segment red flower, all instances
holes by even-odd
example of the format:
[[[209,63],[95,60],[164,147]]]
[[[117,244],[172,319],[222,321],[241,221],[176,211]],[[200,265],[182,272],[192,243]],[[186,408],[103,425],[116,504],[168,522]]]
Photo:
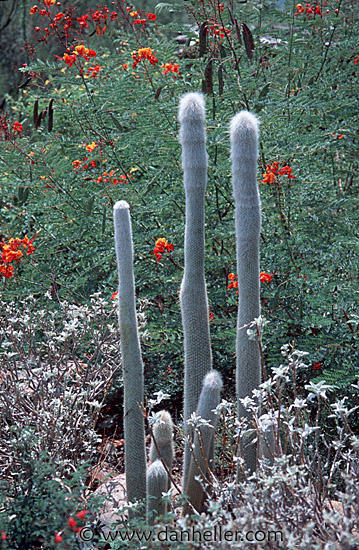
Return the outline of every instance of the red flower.
[[[322,362],[319,362],[319,361],[313,364],[313,370],[317,370],[321,369],[322,365]]]
[[[72,517],[70,517],[67,522],[68,526],[72,529],[76,527],[77,525],[77,524],[76,520]]]
[[[54,544],[56,544],[62,541],[63,541],[63,540],[62,536],[58,533],[55,534]]]
[[[148,59],[147,60],[153,65],[159,62],[158,61],[155,56],[154,53],[150,47],[146,47],[148,48],[141,48],[131,54],[134,60],[133,64],[133,68],[135,68],[138,63],[142,60]]]
[[[4,531],[1,531],[1,537],[0,535],[1,540],[5,540],[7,537],[7,536]]]
[[[271,275],[263,271],[262,273],[261,271],[259,278],[261,283],[262,282],[271,282],[272,277],[271,276]]]
[[[21,138],[21,136],[23,131],[23,127],[21,123],[17,122],[14,122],[13,125],[13,129],[14,135],[19,134]]]
[[[111,300],[115,300],[118,295],[118,292],[114,292],[112,295]],[[76,516],[78,517],[77,513]]]
[[[84,520],[87,513],[88,513],[87,510],[83,510],[81,511],[76,513],[76,517],[82,520]],[[113,293],[116,294],[118,293]]]
[[[168,243],[166,239],[164,238],[160,238],[156,240],[155,247],[152,253],[156,255],[156,257],[157,263],[162,257],[162,253],[165,252],[170,252],[174,250],[174,247],[172,243]]]
[[[150,13],[146,13],[147,17],[150,21],[153,21],[157,19],[155,18],[157,18],[155,14]]]
[[[214,313],[212,312],[210,306],[209,309],[209,321],[212,322],[214,318]]]
[[[166,75],[170,73],[170,72],[180,74],[178,75],[182,74],[179,72],[179,66],[178,64],[170,63],[165,63],[167,64],[162,64],[161,67],[163,70],[163,74]],[[174,77],[175,79],[175,76]]]
[[[89,25],[87,21],[89,16],[88,13],[77,18],[77,22],[78,21],[81,28],[84,29],[88,27]]]

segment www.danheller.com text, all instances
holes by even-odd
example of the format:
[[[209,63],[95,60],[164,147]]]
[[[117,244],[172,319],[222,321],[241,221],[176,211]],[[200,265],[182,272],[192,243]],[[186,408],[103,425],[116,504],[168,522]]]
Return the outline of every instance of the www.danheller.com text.
[[[98,527],[95,530],[90,527],[84,527],[79,534],[82,540],[90,541],[97,535],[107,541],[121,540],[126,541],[136,540],[141,541],[178,542],[189,542],[193,541],[200,542],[220,542],[224,541],[231,542],[238,542],[243,541],[254,542],[277,541],[283,541],[283,535],[282,531],[238,531],[234,529],[229,529],[219,525],[209,529],[200,529],[193,526],[185,530],[175,530],[168,527],[168,526],[151,530],[130,529],[104,530]]]

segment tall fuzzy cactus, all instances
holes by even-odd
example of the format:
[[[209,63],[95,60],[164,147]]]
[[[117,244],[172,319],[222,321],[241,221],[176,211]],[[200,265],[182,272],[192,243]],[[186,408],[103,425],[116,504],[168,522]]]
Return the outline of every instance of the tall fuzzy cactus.
[[[185,365],[184,388],[184,412],[185,434],[193,437],[193,431],[185,422],[196,409],[203,379],[205,375],[211,368],[211,352],[209,328],[209,315],[204,270],[204,249],[205,239],[204,232],[205,210],[204,202],[207,179],[207,155],[205,145],[206,140],[204,127],[205,107],[203,96],[198,93],[188,93],[181,98],[179,108],[180,132],[179,136],[182,147],[182,165],[184,173],[184,184],[186,199],[186,218],[184,252],[185,258],[185,270],[180,292],[180,298],[184,336],[184,361]],[[185,448],[183,475],[183,488],[186,487],[187,475],[191,456],[188,443]]]
[[[249,340],[246,328],[241,328],[260,316],[259,275],[259,246],[261,219],[261,210],[259,193],[257,181],[258,133],[258,120],[254,115],[246,111],[242,111],[233,117],[230,126],[233,193],[235,201],[235,223],[237,243],[237,263],[239,300],[238,311],[236,353],[236,387],[238,403],[238,417],[249,416],[239,399],[251,395],[253,389],[259,386],[261,379],[259,347],[256,340]],[[246,465],[252,472],[256,469],[256,445],[248,445],[242,448],[242,455],[245,459]]]
[[[194,446],[191,457],[186,486],[184,491],[193,507],[200,513],[205,495],[201,483],[195,480],[195,476],[202,476],[202,473],[207,479],[209,476],[208,467],[213,470],[214,448],[214,435],[218,420],[218,415],[215,414],[214,410],[218,405],[220,401],[220,394],[222,386],[222,381],[218,371],[212,370],[205,376],[196,412],[198,416],[210,423],[210,425],[205,424],[199,427],[200,438],[196,432],[194,439]],[[192,508],[188,503],[184,507],[184,514],[191,513]]]
[[[147,497],[147,520],[149,525],[153,524],[156,516],[164,515],[167,511],[167,503],[163,501],[162,494],[168,490],[168,475],[161,459],[157,458],[148,468],[146,477]]]
[[[125,464],[127,497],[129,502],[145,499],[146,495],[146,465],[144,419],[141,405],[144,401],[144,385],[143,366],[140,348],[135,307],[135,289],[133,269],[133,249],[131,223],[128,202],[119,200],[114,207],[115,242],[119,281],[118,293],[119,307],[118,311],[124,387],[124,428],[125,450]]]

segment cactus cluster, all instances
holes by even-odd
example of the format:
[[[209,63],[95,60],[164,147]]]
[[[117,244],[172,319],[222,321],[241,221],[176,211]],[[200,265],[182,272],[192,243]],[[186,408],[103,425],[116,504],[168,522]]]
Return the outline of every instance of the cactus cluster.
[[[207,164],[204,96],[198,93],[187,93],[181,99],[179,109],[180,133],[179,137],[182,147],[182,162],[186,200],[186,219],[184,249],[185,267],[180,292],[180,300],[184,338],[184,425],[186,440],[184,457],[182,491],[188,498],[184,513],[201,512],[204,500],[203,484],[210,480],[214,457],[214,437],[217,421],[215,410],[220,401],[222,381],[218,372],[212,369],[209,317],[204,265],[205,235],[205,195],[207,180]],[[166,504],[161,497],[170,487],[173,456],[173,424],[168,411],[160,411],[153,426],[153,438],[149,454],[150,464],[146,471],[144,419],[141,407],[143,400],[143,369],[136,322],[133,265],[133,250],[129,206],[125,201],[118,201],[114,207],[115,240],[119,277],[119,320],[124,381],[124,414],[126,482],[128,501],[143,500],[147,496],[147,518],[150,523],[158,516],[167,512]],[[243,110],[232,119],[230,127],[233,193],[235,201],[235,218],[239,299],[237,329],[236,391],[239,417],[248,415],[239,401],[260,384],[260,358],[257,341],[249,340],[246,327],[260,314],[259,289],[259,242],[261,218],[260,202],[256,176],[258,148],[258,119],[252,114]],[[257,447],[251,442],[240,449],[248,468],[255,470]],[[195,428],[196,415],[206,421]],[[202,477],[201,484],[196,480],[198,476]]]

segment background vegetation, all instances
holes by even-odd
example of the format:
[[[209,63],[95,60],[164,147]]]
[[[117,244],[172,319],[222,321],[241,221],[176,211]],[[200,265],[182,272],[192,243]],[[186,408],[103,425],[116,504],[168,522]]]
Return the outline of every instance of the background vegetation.
[[[21,316],[21,300],[34,295],[34,307],[61,313],[65,301],[77,307],[88,305],[93,294],[100,291],[110,308],[116,298],[117,279],[113,235],[112,206],[119,198],[130,202],[135,252],[135,273],[138,304],[146,320],[143,350],[147,396],[162,389],[171,394],[174,415],[181,415],[183,367],[182,337],[178,292],[183,272],[184,200],[177,117],[178,99],[185,91],[203,91],[206,95],[207,112],[208,188],[206,198],[206,276],[212,317],[211,330],[214,365],[224,376],[226,395],[234,395],[235,344],[237,295],[229,277],[236,269],[228,126],[232,116],[241,109],[249,109],[259,117],[261,126],[258,178],[262,203],[261,270],[272,276],[261,284],[262,313],[269,322],[263,336],[264,355],[268,370],[281,362],[280,347],[288,342],[310,353],[310,366],[300,377],[301,388],[312,378],[323,379],[339,386],[338,395],[352,395],[351,384],[358,375],[358,265],[358,66],[358,6],[355,1],[333,0],[312,4],[279,3],[252,1],[244,3],[187,1],[181,6],[112,2],[108,9],[83,2],[39,3],[31,15],[32,2],[7,2],[1,16],[3,60],[0,166],[2,249],[12,237],[33,239],[34,252],[19,259],[1,262],[3,267],[14,266],[13,276],[1,276],[3,304],[16,299]],[[113,430],[114,423],[121,424],[121,378],[116,374],[104,402],[108,413],[102,415],[102,429]],[[158,260],[152,251],[158,238],[166,238],[175,248]],[[93,351],[93,341],[76,346],[75,360],[84,361]],[[71,64],[69,57],[78,45],[86,46]],[[139,48],[152,49],[135,64]],[[181,45],[174,39],[185,32],[187,42]],[[1,360],[6,365],[8,351],[1,350]],[[35,337],[40,341],[46,336],[40,332]]]

